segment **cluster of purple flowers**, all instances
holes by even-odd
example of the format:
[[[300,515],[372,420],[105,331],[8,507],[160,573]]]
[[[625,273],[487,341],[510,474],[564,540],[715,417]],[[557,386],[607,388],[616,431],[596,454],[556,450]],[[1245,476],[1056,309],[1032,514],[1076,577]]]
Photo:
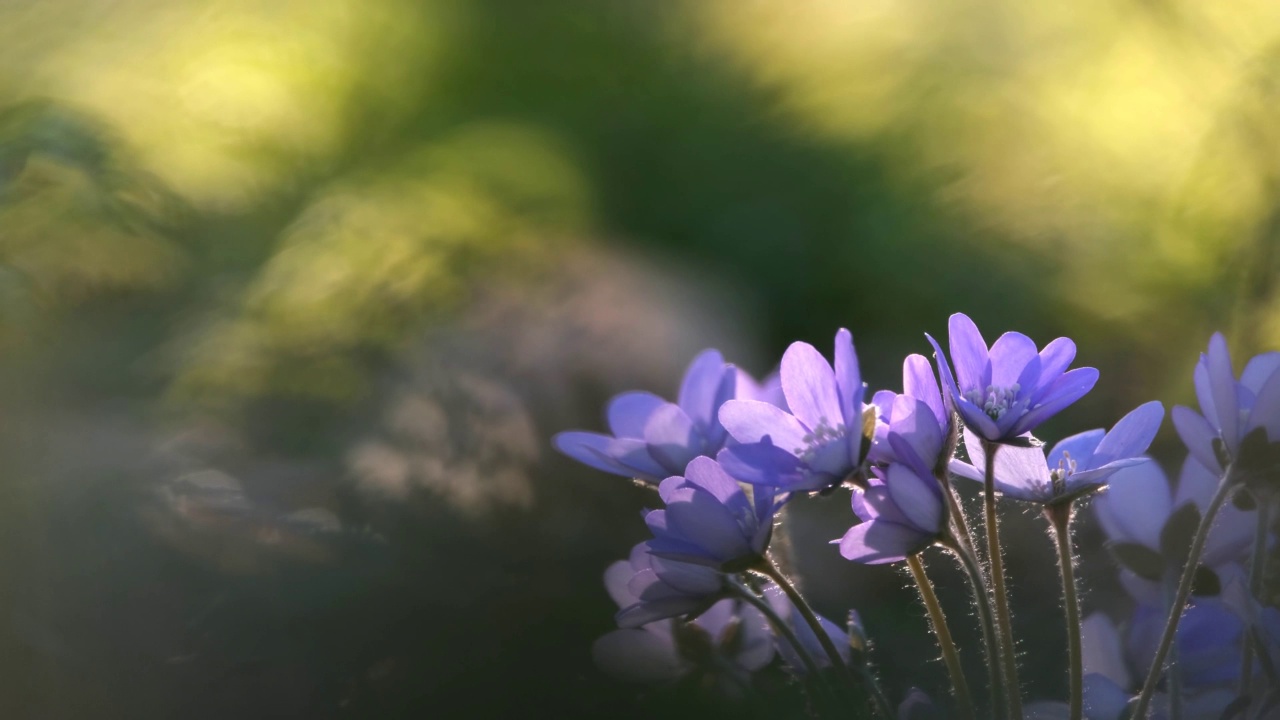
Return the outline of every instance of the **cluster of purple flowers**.
[[[1176,407],[1173,421],[1190,454],[1175,485],[1145,453],[1162,425],[1165,408],[1157,401],[1141,405],[1112,426],[1066,437],[1047,450],[1031,432],[1091,391],[1099,376],[1094,368],[1072,368],[1076,344],[1062,337],[1040,348],[1024,334],[1007,332],[989,346],[969,317],[957,313],[949,320],[949,355],[928,335],[937,362],[912,354],[903,363],[902,392],[882,390],[868,397],[850,332],[838,330],[831,362],[807,342],[790,345],[776,375],[760,384],[710,349],[693,360],[674,403],[644,391],[619,394],[607,407],[611,435],[570,431],[555,436],[555,447],[583,464],[656,487],[662,506],[643,516],[652,536],[607,570],[604,583],[618,605],[618,629],[596,642],[595,655],[601,667],[622,678],[660,683],[695,674],[711,677],[728,695],[742,695],[755,673],[776,659],[813,693],[857,681],[877,716],[907,716],[948,707],[914,690],[892,711],[867,661],[867,644],[857,621],[843,627],[815,614],[775,562],[770,547],[781,508],[793,498],[846,488],[856,521],[836,543],[843,558],[862,564],[909,563],[953,680],[950,708],[958,717],[978,717],[920,555],[927,547],[942,546],[967,570],[987,648],[991,717],[1046,716],[1114,720],[1149,706],[1172,717],[1269,717],[1280,708],[1280,612],[1259,599],[1260,568],[1272,542],[1269,511],[1280,455],[1280,352],[1256,356],[1236,380],[1223,337],[1215,334],[1193,377],[1202,413]],[[1009,634],[993,502],[996,495],[1042,507],[1058,537],[1072,648],[1071,702],[1022,705]],[[1070,531],[1073,503],[1104,489],[1092,507],[1105,532],[1133,607],[1126,617],[1093,614],[1081,623],[1076,606]],[[979,482],[986,492],[987,566],[981,563],[953,478]]]

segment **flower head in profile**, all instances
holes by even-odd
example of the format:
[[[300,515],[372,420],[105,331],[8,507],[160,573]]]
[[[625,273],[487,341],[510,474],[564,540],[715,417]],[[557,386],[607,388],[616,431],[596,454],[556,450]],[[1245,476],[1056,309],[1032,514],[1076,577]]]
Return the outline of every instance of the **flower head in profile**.
[[[700,614],[716,602],[729,594],[722,573],[706,565],[689,563],[666,559],[653,554],[649,542],[634,546],[626,563],[626,572],[620,569],[610,571],[619,578],[625,574],[626,596],[633,601],[622,607],[615,617],[620,628],[635,628],[658,620]]]
[[[729,476],[716,461],[706,457],[698,457],[690,462],[683,475],[668,478],[661,483],[659,491],[666,508],[649,512],[644,519],[655,536],[648,544],[650,552],[662,558],[700,565],[728,572],[741,572],[762,560],[771,535],[773,516],[777,506],[772,488],[756,487],[752,498],[748,498],[739,483]]]
[[[670,618],[657,620],[635,627],[622,627],[603,636],[593,644],[593,656],[597,664],[608,673],[623,680],[645,683],[672,682],[694,673],[701,673],[716,680],[724,691],[734,695],[745,685],[750,674],[767,666],[774,656],[774,640],[764,616],[756,609],[738,600],[727,598],[716,602],[687,624]],[[620,561],[610,566],[605,574],[605,587],[620,609],[630,608],[641,601],[629,588],[635,572],[630,561]]]
[[[1257,355],[1249,361],[1239,379],[1235,377],[1226,341],[1220,333],[1215,333],[1210,341],[1207,354],[1202,354],[1194,372],[1194,384],[1202,415],[1184,406],[1176,406],[1171,413],[1174,425],[1191,454],[1205,467],[1220,475],[1226,465],[1239,457],[1246,438],[1257,432],[1266,443],[1280,442],[1280,351]]]
[[[1075,356],[1076,345],[1068,338],[1058,338],[1038,351],[1034,342],[1022,333],[1006,332],[989,348],[975,324],[966,315],[957,313],[949,319],[950,363],[935,339],[926,335],[936,352],[938,368],[947,392],[948,401],[969,428],[980,438],[994,442],[1007,442],[1027,433],[1085,395],[1098,380],[1098,371],[1093,368],[1067,369]]]
[[[731,444],[716,457],[732,476],[745,482],[793,491],[820,490],[840,483],[859,469],[863,459],[864,389],[850,332],[842,328],[836,335],[834,365],[828,362],[813,346],[802,342],[792,343],[782,358],[780,370],[781,387],[789,411],[763,401],[731,400],[720,409],[720,420],[737,444]]]
[[[1144,454],[1156,435],[1164,415],[1163,405],[1155,400],[1140,406],[1123,417],[1109,432],[1098,429],[1077,434],[1061,440],[1046,454],[1043,447],[1004,447],[995,456],[995,487],[1001,494],[1016,499],[1048,506],[1065,502],[1101,488],[1114,473],[1123,468],[1150,461]],[[961,477],[980,482],[984,480],[985,451],[980,440],[967,427],[963,433],[970,463],[957,460],[950,461],[950,471]]]
[[[867,564],[896,562],[917,553],[938,541],[947,531],[948,517],[943,489],[936,475],[950,453],[952,415],[946,411],[931,367],[924,357],[912,354],[904,362],[904,391],[901,395],[883,391],[875,395],[878,418],[869,458],[875,464],[866,488],[855,491],[852,501],[854,513],[863,521],[854,526],[839,540],[841,553],[846,559]]]
[[[667,477],[682,474],[689,461],[698,456],[713,456],[725,445],[726,433],[718,418],[718,410],[741,387],[753,392],[762,392],[751,378],[725,362],[718,350],[706,350],[697,356],[685,374],[676,403],[671,403],[649,392],[627,392],[612,398],[606,414],[613,436],[581,431],[562,432],[555,436],[553,443],[561,452],[593,468],[655,484]]]

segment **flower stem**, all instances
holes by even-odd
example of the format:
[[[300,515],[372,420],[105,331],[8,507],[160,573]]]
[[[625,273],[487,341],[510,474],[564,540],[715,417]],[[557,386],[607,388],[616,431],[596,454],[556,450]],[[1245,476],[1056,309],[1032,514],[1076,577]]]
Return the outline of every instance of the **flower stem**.
[[[791,627],[781,618],[767,601],[757,595],[748,587],[740,581],[735,581],[730,583],[733,590],[741,599],[750,604],[761,612],[773,626],[776,631],[793,647],[805,668],[806,672],[815,678],[820,677],[819,667],[814,659],[797,637]]]
[[[841,668],[851,673],[854,669],[845,662],[830,637],[820,623],[816,614],[808,603],[772,560],[768,560],[759,570],[779,586],[791,601],[810,628],[829,657],[834,668]],[[885,720],[891,720],[895,715],[877,680],[863,662],[860,668],[861,679],[872,698],[878,714]]]
[[[1000,680],[1001,674],[998,652],[995,641],[993,616],[986,582],[971,543],[951,538],[943,542],[956,558],[968,578],[983,635],[985,655],[988,665],[988,684],[990,696],[991,710],[995,717],[1006,717],[1007,709]]]
[[[1083,667],[1080,614],[1077,588],[1074,575],[1074,559],[1071,544],[1070,526],[1072,513],[1072,504],[1070,500],[1059,504],[1046,506],[1045,511],[1055,535],[1063,589],[1069,654],[1070,720],[1081,720],[1083,712]]]
[[[984,510],[988,561],[990,565],[991,589],[995,599],[997,634],[1001,658],[1002,678],[1007,690],[1006,697],[1011,717],[1017,720],[1023,718],[1018,676],[1006,586],[996,512],[994,489],[994,459],[1000,444],[983,440],[983,448],[985,455]]]
[[[1270,522],[1270,503],[1264,499],[1259,501],[1257,510],[1255,536],[1252,551],[1249,578],[1250,601],[1256,600],[1261,590],[1267,556],[1266,546]],[[1242,652],[1238,690],[1237,695],[1248,695],[1252,688],[1254,642],[1252,633],[1246,633]]]
[[[975,713],[972,697],[962,669],[958,652],[947,623],[946,617],[918,554],[907,557],[907,562],[921,595],[922,600],[928,612],[932,627],[937,638],[952,684],[954,694],[961,718],[973,720]]]
[[[1177,589],[1164,630],[1131,717],[1135,720],[1144,720],[1157,683],[1164,669],[1166,659],[1173,644],[1177,628],[1189,597],[1195,574],[1208,534],[1221,507],[1234,489],[1232,480],[1233,466],[1229,466],[1202,518],[1192,543]]]

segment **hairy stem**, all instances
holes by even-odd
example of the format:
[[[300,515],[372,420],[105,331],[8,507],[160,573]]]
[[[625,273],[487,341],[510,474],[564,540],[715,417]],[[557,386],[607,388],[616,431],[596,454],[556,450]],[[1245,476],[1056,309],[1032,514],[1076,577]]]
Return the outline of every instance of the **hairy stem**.
[[[970,585],[975,607],[979,618],[982,631],[985,655],[988,665],[988,686],[990,695],[991,711],[998,718],[1006,717],[1007,709],[1000,680],[1001,676],[998,652],[995,641],[994,625],[989,593],[981,567],[974,552],[972,544],[951,538],[943,543],[954,555],[965,573]]]
[[[1267,557],[1266,547],[1270,521],[1270,503],[1264,500],[1259,502],[1257,511],[1255,535],[1251,558],[1249,577],[1250,600],[1256,600],[1261,591]],[[1242,652],[1238,691],[1238,695],[1248,695],[1252,688],[1254,642],[1252,633],[1246,633]]]
[[[950,677],[955,698],[961,719],[972,720],[975,716],[973,701],[960,661],[959,654],[948,626],[944,612],[918,553],[907,558],[907,562],[928,613],[933,630],[936,636]]]
[[[891,720],[895,715],[875,676],[863,665],[859,668],[851,668],[844,660],[830,637],[822,626],[816,614],[808,603],[771,559],[762,566],[759,570],[779,586],[788,597],[810,628],[829,657],[833,666],[851,673],[855,670],[860,670],[861,679],[872,699],[878,715],[885,720]]]
[[[1220,509],[1233,490],[1233,466],[1229,466],[1198,527],[1170,609],[1169,615],[1152,663],[1147,674],[1131,717],[1137,720],[1145,719],[1156,686],[1165,666],[1165,662],[1173,643],[1177,628],[1189,597],[1195,574],[1209,532]]]
[[[1062,583],[1069,654],[1069,689],[1070,720],[1081,720],[1083,713],[1083,667],[1080,614],[1077,589],[1074,573],[1074,559],[1071,544],[1070,526],[1072,513],[1071,500],[1060,504],[1046,507],[1045,511],[1055,535]]]
[[[984,511],[986,531],[987,553],[990,569],[991,589],[995,599],[997,635],[1001,659],[1002,678],[1006,691],[1006,697],[1011,717],[1017,720],[1022,718],[1022,707],[1007,592],[1004,574],[1002,554],[999,538],[994,489],[994,461],[999,444],[983,440],[983,448],[985,452]]]

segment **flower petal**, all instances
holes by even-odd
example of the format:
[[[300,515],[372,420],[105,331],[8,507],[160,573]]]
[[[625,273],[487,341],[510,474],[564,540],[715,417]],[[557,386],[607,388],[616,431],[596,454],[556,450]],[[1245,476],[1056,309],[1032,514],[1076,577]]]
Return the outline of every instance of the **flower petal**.
[[[702,442],[692,420],[678,405],[668,402],[654,412],[645,428],[644,437],[651,455],[674,476],[682,474],[689,461],[701,454]]]
[[[619,395],[610,401],[607,413],[609,426],[614,435],[619,438],[643,439],[644,429],[653,413],[668,402],[652,393],[635,391]]]
[[[928,542],[928,538],[915,529],[905,526],[879,520],[855,525],[839,540],[840,554],[849,560],[865,564],[882,564],[900,561],[922,549]]]
[[[715,416],[720,404],[731,396],[737,380],[736,373],[729,370],[720,352],[714,349],[707,349],[696,356],[686,372],[680,388],[677,403],[696,426],[704,430],[709,429],[716,420]],[[726,388],[726,381],[728,397],[724,397]]]
[[[1210,386],[1217,417],[1217,425],[1222,431],[1222,437],[1233,454],[1239,449],[1239,415],[1236,383],[1225,338],[1219,333],[1215,333],[1209,342],[1209,351],[1207,356]]]
[[[1092,506],[1110,540],[1118,542],[1136,542],[1158,550],[1161,530],[1172,509],[1173,502],[1167,478],[1157,463],[1143,463],[1118,471],[1112,475],[1106,492],[1097,497]]]
[[[553,439],[553,444],[558,450],[576,460],[599,470],[629,477],[637,477],[655,483],[670,474],[663,466],[657,463],[649,453],[647,444],[640,440],[625,438],[615,438],[595,433],[576,431],[558,433]]]
[[[925,337],[934,349],[939,376],[942,382],[942,393],[945,405],[949,413],[956,411],[956,404],[962,395],[955,380],[946,356],[941,349],[937,341],[926,332]]]
[[[1185,406],[1174,406],[1171,416],[1175,429],[1190,453],[1199,463],[1215,472],[1221,472],[1221,467],[1213,447],[1213,441],[1218,435],[1204,417]]]
[[[1103,613],[1095,612],[1084,619],[1081,625],[1082,656],[1084,669],[1087,673],[1098,673],[1125,687],[1131,685],[1131,676],[1124,658],[1120,634],[1112,621]]]
[[[1139,406],[1120,419],[1098,444],[1087,467],[1098,467],[1125,458],[1134,457],[1145,453],[1154,439],[1164,418],[1164,407],[1159,401],[1151,401]]]
[[[627,585],[635,571],[629,562],[621,560],[611,564],[606,570],[604,576],[604,584],[609,595],[620,608],[627,607],[638,602],[638,598],[629,592]]]
[[[789,407],[794,415],[810,429],[816,429],[825,422],[833,427],[843,421],[839,394],[833,369],[823,356],[811,345],[801,342],[791,344],[782,359],[780,371],[783,390]]]
[[[1009,436],[1014,437],[1032,431],[1042,423],[1078,400],[1090,391],[1097,382],[1099,374],[1095,368],[1084,367],[1074,369],[1064,374],[1055,381],[1038,405],[1032,408],[1019,419],[1010,430]]]
[[[852,418],[860,418],[864,388],[851,334],[847,329],[842,328],[836,333],[834,355],[834,372],[841,412],[840,420],[832,419],[836,423],[850,423]]]
[[[1006,445],[1000,445],[995,455],[994,465],[996,484],[1002,493],[1021,499],[1034,498],[1041,501],[1047,501],[1053,497],[1052,484],[1043,449],[1039,447],[1021,447]]]
[[[987,344],[976,326],[969,317],[961,313],[956,313],[949,318],[948,329],[951,362],[955,365],[956,376],[960,390],[983,389],[990,384],[991,371]]]
[[[948,414],[942,399],[938,383],[931,365],[924,356],[917,354],[911,354],[904,360],[903,373],[904,394],[915,398],[926,404],[932,412],[939,425],[946,425]]]
[[[676,501],[668,503],[665,511],[667,528],[679,539],[686,540],[709,557],[725,562],[751,554],[750,539],[756,527],[744,527],[738,516],[709,493],[691,488],[680,493]],[[755,516],[746,507],[746,518],[753,520]]]
[[[796,456],[768,442],[734,445],[719,452],[716,459],[729,475],[742,482],[791,490],[810,489],[805,486],[810,478],[805,466]]]
[[[1271,375],[1269,379],[1264,382],[1258,390],[1246,426],[1246,431],[1259,427],[1264,428],[1268,438],[1272,442],[1280,441],[1280,370]]]
[[[1040,377],[1036,384],[1039,388],[1049,386],[1064,373],[1076,356],[1077,349],[1075,343],[1068,338],[1061,337],[1052,341],[1042,349],[1039,355],[1040,361]]]
[[[940,486],[932,476],[921,477],[903,464],[893,464],[888,467],[886,485],[893,500],[905,517],[922,533],[935,535],[941,531],[945,516]]]
[[[1090,467],[1090,461],[1099,444],[1106,435],[1106,431],[1099,429],[1095,429],[1076,434],[1063,439],[1057,443],[1047,455],[1047,464],[1050,469],[1056,469],[1060,467],[1069,465],[1072,460],[1079,471]]]
[[[951,459],[948,464],[948,468],[949,472],[958,477],[979,482],[984,482],[983,470],[976,467],[970,464],[957,459]]]
[[[991,347],[989,353],[991,368],[991,376],[989,384],[999,387],[1007,387],[1020,381],[1024,371],[1033,359],[1039,359],[1035,342],[1020,332],[1005,332]],[[1038,379],[1039,373],[1037,372],[1033,381]],[[1029,393],[1033,388],[1025,388]]]
[[[738,443],[757,443],[768,437],[776,445],[791,451],[802,451],[807,444],[805,437],[809,432],[793,415],[766,402],[750,400],[730,400],[720,409],[720,421]]]
[[[1239,383],[1255,395],[1259,394],[1264,384],[1275,375],[1280,372],[1280,352],[1273,351],[1260,354],[1250,359],[1240,377]]]

